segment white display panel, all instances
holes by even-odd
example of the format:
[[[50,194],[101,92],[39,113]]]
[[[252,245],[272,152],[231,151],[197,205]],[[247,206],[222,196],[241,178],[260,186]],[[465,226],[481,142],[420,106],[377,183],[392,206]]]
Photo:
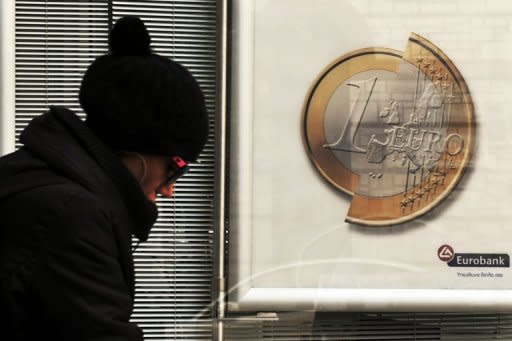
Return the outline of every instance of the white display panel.
[[[508,235],[512,212],[508,201],[512,186],[512,120],[509,116],[512,85],[512,3],[497,1],[444,1],[432,5],[432,1],[367,1],[246,0],[233,2],[231,111],[230,206],[229,309],[234,310],[298,310],[303,309],[336,310],[452,311],[475,310],[502,311],[512,309],[512,275],[509,267],[481,266],[460,267],[450,266],[439,258],[438,251],[442,245],[450,245],[456,254],[474,254],[473,259],[490,254],[509,256],[512,243]],[[403,51],[412,31],[428,39],[444,51],[462,74],[471,92],[476,123],[472,158],[463,178],[454,191],[432,211],[412,221],[389,227],[366,227],[345,222],[352,197],[337,190],[320,175],[308,158],[301,131],[304,102],[310,88],[325,67],[344,54],[357,49],[377,46]]]

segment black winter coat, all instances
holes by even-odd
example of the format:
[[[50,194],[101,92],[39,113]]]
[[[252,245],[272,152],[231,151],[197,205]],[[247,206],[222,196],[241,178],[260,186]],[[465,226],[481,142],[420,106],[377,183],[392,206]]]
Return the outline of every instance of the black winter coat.
[[[141,328],[129,321],[133,306],[134,284],[133,262],[131,252],[131,235],[145,240],[156,218],[156,207],[144,195],[138,183],[116,155],[103,144],[74,113],[64,108],[53,107],[49,112],[33,120],[21,135],[21,141],[24,145],[21,149],[0,159],[0,340],[143,340]]]

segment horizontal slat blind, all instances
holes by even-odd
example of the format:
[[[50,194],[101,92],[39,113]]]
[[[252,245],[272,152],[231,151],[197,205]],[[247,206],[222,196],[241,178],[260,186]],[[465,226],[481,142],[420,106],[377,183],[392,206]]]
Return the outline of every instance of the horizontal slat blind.
[[[196,76],[205,94],[210,117],[210,132],[209,141],[196,166],[178,183],[173,200],[159,200],[159,220],[153,229],[148,242],[140,244],[135,253],[136,279],[136,296],[133,320],[143,328],[146,340],[174,340],[181,339],[210,340],[212,333],[211,317],[208,307],[211,298],[214,177],[214,127],[216,76],[216,1],[111,1],[114,19],[130,14],[139,15],[146,22],[152,37],[152,45],[155,52],[173,58],[184,65]],[[32,118],[47,110],[49,105],[61,105],[69,107],[83,117],[83,113],[78,103],[78,91],[83,74],[90,63],[108,49],[109,1],[28,1],[18,0],[16,4],[16,137],[21,132]]]
[[[225,329],[226,341],[253,340],[302,340],[321,341],[325,340],[340,341],[346,340],[357,341],[398,341],[403,340],[442,341],[469,341],[512,340],[512,314],[473,314],[451,313],[368,313],[362,314],[332,313],[330,314],[318,315],[314,318],[305,318],[300,316],[290,317],[285,316],[277,321],[228,321]]]
[[[194,166],[191,172],[177,183],[173,199],[159,199],[159,220],[152,230],[148,242],[141,244],[135,253],[136,279],[136,296],[133,320],[143,327],[147,340],[177,340],[181,339],[212,340],[212,321],[208,307],[211,298],[213,229],[214,167],[214,116],[216,109],[216,41],[217,37],[216,16],[216,1],[113,1],[114,21],[124,15],[136,15],[142,18],[151,33],[153,51],[180,62],[190,70],[198,80],[205,95],[208,110],[210,114],[210,134],[208,143],[200,158],[200,163]]]
[[[82,76],[88,65],[93,61],[95,57],[107,51],[107,36],[108,28],[107,1],[32,1],[16,0],[16,138],[31,119],[47,110],[49,105],[60,105],[69,107],[80,115],[84,115],[78,103],[78,92]]]

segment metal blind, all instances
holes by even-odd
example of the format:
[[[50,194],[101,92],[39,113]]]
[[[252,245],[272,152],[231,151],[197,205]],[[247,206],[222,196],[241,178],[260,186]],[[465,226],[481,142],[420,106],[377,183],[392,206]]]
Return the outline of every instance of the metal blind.
[[[196,340],[212,340],[212,318],[208,307],[211,297],[213,242],[213,211],[215,167],[214,132],[214,115],[216,111],[216,61],[217,17],[215,0],[183,0],[179,1],[113,1],[114,22],[120,17],[127,15],[137,15],[144,21],[150,32],[154,51],[178,61],[189,69],[198,80],[205,95],[210,117],[210,134],[208,142],[200,157],[199,162],[176,186],[173,199],[159,199],[159,220],[152,230],[148,242],[141,244],[135,254],[136,280],[136,295],[133,321],[144,329],[146,339],[165,340],[191,339]]]
[[[177,184],[173,200],[159,200],[159,220],[152,230],[148,241],[139,245],[135,253],[136,289],[135,307],[132,319],[143,328],[146,340],[176,340],[180,339],[211,340],[212,322],[209,308],[212,272],[214,173],[214,117],[216,109],[216,0],[180,1],[37,1],[16,0],[16,139],[32,118],[47,110],[49,105],[64,105],[83,116],[78,100],[78,91],[81,79],[87,67],[97,56],[105,53],[108,48],[107,40],[110,15],[115,20],[121,16],[129,14],[139,15],[146,23],[152,37],[152,45],[155,52],[172,58],[183,64],[197,77],[204,92],[211,119],[209,142],[192,171]]]
[[[225,341],[258,340],[273,340],[346,341],[398,341],[403,340],[420,341],[469,341],[512,340],[512,314],[417,313],[327,313],[309,317],[307,313],[290,313],[282,315],[278,321],[262,321],[250,320],[230,321],[225,328]]]
[[[80,115],[84,114],[78,103],[78,90],[83,73],[96,56],[103,53],[107,50],[108,19],[107,10],[107,1],[30,1],[16,0],[16,140],[29,121],[47,110],[49,105],[60,105],[69,107]],[[20,147],[18,142],[15,147]]]

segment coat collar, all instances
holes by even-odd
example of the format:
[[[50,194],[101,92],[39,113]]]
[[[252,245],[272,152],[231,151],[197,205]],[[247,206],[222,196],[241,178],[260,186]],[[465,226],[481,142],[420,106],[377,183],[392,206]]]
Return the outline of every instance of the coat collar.
[[[118,156],[96,137],[83,121],[74,112],[62,107],[50,107],[50,111],[34,119],[21,135],[21,140],[29,150],[34,152],[64,174],[93,192],[110,197],[117,197],[117,201],[122,203],[132,222],[130,232],[142,241],[146,241],[150,230],[157,217],[156,205],[147,199],[137,181],[123,164]],[[41,141],[45,141],[44,145]]]

